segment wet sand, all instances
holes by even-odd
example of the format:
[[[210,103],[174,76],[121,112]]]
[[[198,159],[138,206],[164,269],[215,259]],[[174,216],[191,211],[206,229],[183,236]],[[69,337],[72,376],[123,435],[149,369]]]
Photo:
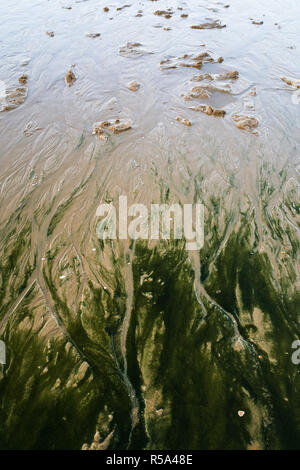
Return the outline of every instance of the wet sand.
[[[2,398],[0,448],[87,448],[92,447],[172,449],[219,448],[297,448],[300,441],[296,410],[300,384],[297,367],[291,361],[291,342],[299,336],[299,137],[300,117],[299,88],[300,73],[298,24],[299,8],[295,0],[269,2],[265,1],[226,2],[143,2],[98,4],[95,0],[65,2],[33,0],[29,6],[13,1],[2,11],[0,75],[0,256],[0,332],[7,345],[8,359],[0,385]],[[101,243],[96,236],[96,209],[101,202],[118,200],[119,195],[128,195],[128,203],[203,203],[205,207],[205,243],[200,253],[187,253],[180,243],[118,241]],[[34,419],[37,425],[28,437]],[[82,363],[89,366],[83,375]]]

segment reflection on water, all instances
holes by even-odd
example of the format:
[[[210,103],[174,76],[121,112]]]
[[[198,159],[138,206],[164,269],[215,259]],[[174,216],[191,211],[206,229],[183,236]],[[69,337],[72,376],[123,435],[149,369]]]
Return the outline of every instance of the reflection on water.
[[[178,449],[251,448],[299,448],[299,373],[291,358],[291,343],[299,337],[299,101],[299,7],[296,0],[259,1],[201,2],[134,1],[130,4],[70,0],[3,2],[0,33],[1,56],[0,63],[0,233],[0,331],[8,352],[1,380],[0,448],[126,448]],[[205,207],[205,242],[202,251],[188,253],[182,243],[110,242],[100,243],[96,235],[96,210],[100,202],[116,201],[120,195],[127,195],[129,203],[203,203]]]

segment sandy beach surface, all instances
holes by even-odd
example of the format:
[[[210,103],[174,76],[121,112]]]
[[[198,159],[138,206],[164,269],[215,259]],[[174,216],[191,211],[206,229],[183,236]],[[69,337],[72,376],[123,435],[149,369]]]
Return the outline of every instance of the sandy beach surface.
[[[299,208],[300,184],[300,64],[299,5],[296,0],[158,1],[101,2],[94,0],[1,0],[0,39],[0,336],[6,347],[6,364],[0,365],[0,449],[284,449],[300,447],[299,366],[292,358],[294,341],[300,338]],[[130,204],[204,204],[204,246],[198,251],[186,251],[184,240],[98,240],[98,204],[118,204],[119,196],[126,196]]]

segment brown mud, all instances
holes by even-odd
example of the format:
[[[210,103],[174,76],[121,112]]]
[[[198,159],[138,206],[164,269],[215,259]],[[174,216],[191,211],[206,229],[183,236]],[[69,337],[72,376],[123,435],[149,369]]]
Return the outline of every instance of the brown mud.
[[[136,81],[133,81],[131,82],[127,85],[128,89],[135,92],[138,91],[141,85]]]
[[[73,85],[76,80],[76,77],[72,69],[72,67],[67,73],[65,77],[65,81],[67,85],[68,87],[69,85],[69,87]]]
[[[250,132],[251,132],[258,127],[259,123],[258,119],[256,117],[252,116],[248,116],[233,114],[231,117],[235,123],[236,127],[242,130],[246,130]]]
[[[198,25],[194,25],[190,26],[192,30],[193,29],[199,30],[212,29],[221,29],[226,27],[226,24],[220,24],[222,23],[218,20],[214,20],[214,21],[203,23]]]

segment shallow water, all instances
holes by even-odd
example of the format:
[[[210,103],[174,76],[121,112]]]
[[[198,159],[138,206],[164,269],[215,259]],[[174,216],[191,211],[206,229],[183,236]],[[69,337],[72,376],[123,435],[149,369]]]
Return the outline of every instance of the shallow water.
[[[0,106],[8,103],[11,90],[21,87],[17,79],[23,74],[28,75],[24,102],[14,109],[0,112],[0,249],[1,255],[0,326],[1,338],[6,342],[8,359],[0,382],[1,410],[0,448],[81,448],[83,444],[116,448],[188,449],[207,448],[299,448],[299,367],[291,362],[291,342],[299,337],[299,131],[300,125],[299,64],[299,7],[296,1],[248,1],[212,2],[137,1],[118,11],[122,4],[87,1],[2,1],[0,37]],[[98,243],[96,210],[101,201],[117,201],[119,195],[127,195],[128,203],[203,202],[205,209],[205,244],[200,252],[186,252],[182,243],[153,243],[125,241]],[[132,119],[132,129],[117,135],[109,134],[106,143],[93,133],[94,123],[108,119]],[[184,99],[192,87],[204,85],[223,88],[207,98]],[[253,133],[236,128],[232,115],[254,116],[259,122]],[[227,112],[223,119],[189,109],[202,103]],[[213,61],[204,61],[201,69],[184,66],[205,51]],[[224,28],[193,29],[189,26],[220,20]],[[71,65],[77,79],[69,88],[64,80]],[[238,79],[217,80],[218,75],[238,70]],[[209,73],[214,80],[192,81],[193,76]],[[152,14],[171,7],[171,18]],[[132,80],[142,85],[136,92],[127,89]],[[191,127],[177,121],[177,117],[191,121]],[[293,82],[294,86],[282,81],[282,76]],[[100,33],[100,37],[87,37],[91,33]],[[246,410],[241,419],[237,410]]]

